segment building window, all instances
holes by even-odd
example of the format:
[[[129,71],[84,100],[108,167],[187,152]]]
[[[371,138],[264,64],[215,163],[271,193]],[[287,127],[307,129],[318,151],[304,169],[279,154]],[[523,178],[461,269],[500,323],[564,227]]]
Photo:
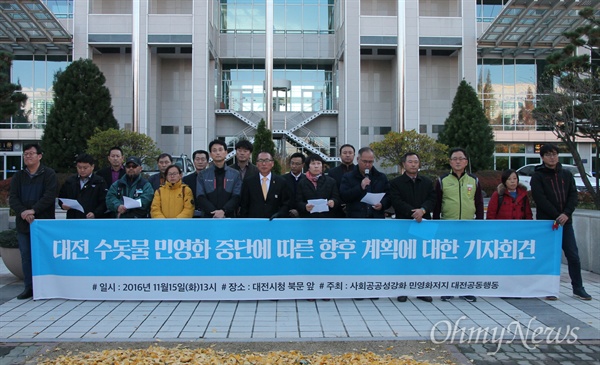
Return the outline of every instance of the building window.
[[[184,126],[184,134],[192,134],[192,126]]]
[[[45,4],[58,20],[59,19],[73,18],[73,4],[74,0],[43,0]]]
[[[27,95],[28,98],[24,108],[6,122],[0,122],[0,128],[31,129],[41,129],[45,128],[47,116],[53,104],[53,88],[54,74],[59,71],[66,69],[72,60],[71,56],[65,55],[15,55],[12,64],[10,75],[11,82],[20,84],[22,88],[21,92]]]
[[[538,78],[546,64],[545,60],[511,59],[478,59],[478,74],[477,91],[486,115],[494,130],[536,130],[537,126],[533,116],[533,109],[535,108],[537,95],[542,87]]]
[[[179,126],[172,126],[165,125],[161,126],[161,134],[179,134]]]
[[[390,132],[391,131],[391,127],[386,126],[382,126],[380,127],[374,127],[374,134],[377,135],[384,135]]]
[[[331,110],[336,103],[334,99],[333,77],[332,65],[307,65],[294,63],[274,64],[273,75],[274,79],[291,81],[291,89],[278,90],[273,94],[278,110],[296,112],[314,112],[320,110]],[[220,107],[237,111],[264,111],[264,92],[263,88],[265,73],[263,63],[237,63],[235,64],[223,64],[221,74],[221,91],[217,91],[217,95],[222,94],[222,98],[217,96],[220,101]]]
[[[435,124],[433,125],[432,126],[432,133],[441,133],[444,129],[444,125],[441,125]]]
[[[275,0],[273,8],[274,20],[274,32],[281,34],[287,33],[292,34],[334,34],[334,9],[335,3],[329,0]],[[221,33],[265,33],[265,0],[221,0],[220,8],[221,28]]]
[[[419,126],[419,133],[423,134],[427,134],[428,126],[426,124],[422,124],[420,125]]]
[[[361,135],[369,135],[369,127],[367,126],[362,126],[360,127]]]
[[[503,8],[509,0],[477,0],[477,9],[476,7],[477,15],[477,22],[492,23],[497,16],[499,15]]]

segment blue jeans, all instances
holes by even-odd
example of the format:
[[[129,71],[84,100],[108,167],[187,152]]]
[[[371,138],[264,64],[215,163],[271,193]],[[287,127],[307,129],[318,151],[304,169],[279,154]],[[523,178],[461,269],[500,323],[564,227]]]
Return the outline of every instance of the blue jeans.
[[[29,233],[20,233],[20,231],[17,235],[21,257],[22,265],[24,276],[24,280],[25,290],[33,290],[32,281],[32,271],[31,248],[31,238]]]
[[[583,287],[583,283],[581,271],[581,265],[573,227],[573,224],[565,224],[563,227],[562,244],[562,248],[568,264],[568,269],[573,289],[579,289]]]

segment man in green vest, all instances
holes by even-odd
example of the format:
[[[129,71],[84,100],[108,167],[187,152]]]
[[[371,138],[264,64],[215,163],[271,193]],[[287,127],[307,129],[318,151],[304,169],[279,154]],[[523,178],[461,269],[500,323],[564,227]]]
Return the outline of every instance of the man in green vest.
[[[433,211],[433,219],[469,220],[474,219],[484,219],[484,208],[482,191],[478,180],[476,176],[467,172],[468,160],[467,152],[462,148],[454,148],[449,151],[451,172],[438,178],[435,186],[435,190],[437,197],[436,204]],[[470,302],[475,302],[477,297],[470,295],[460,297]],[[451,296],[442,296],[442,301],[446,301],[452,298]]]

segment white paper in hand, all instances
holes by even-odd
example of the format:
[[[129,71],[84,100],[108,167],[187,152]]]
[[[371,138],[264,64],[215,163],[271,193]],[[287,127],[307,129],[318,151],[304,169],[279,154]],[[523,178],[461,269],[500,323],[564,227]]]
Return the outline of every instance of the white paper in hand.
[[[84,209],[81,205],[77,200],[64,198],[59,198],[63,205],[66,205],[73,209],[77,210],[83,213],[85,213]]]
[[[371,205],[375,205],[381,202],[381,201],[385,195],[385,193],[367,193],[361,200],[361,202]]]
[[[128,209],[130,209],[141,208],[142,204],[141,205],[141,200],[137,199],[138,200],[134,199],[124,196],[123,195],[124,202],[124,206]]]
[[[327,200],[325,199],[310,199],[312,200],[308,200],[308,204],[310,204],[314,206],[310,213],[327,212],[329,211],[329,207],[327,204]]]

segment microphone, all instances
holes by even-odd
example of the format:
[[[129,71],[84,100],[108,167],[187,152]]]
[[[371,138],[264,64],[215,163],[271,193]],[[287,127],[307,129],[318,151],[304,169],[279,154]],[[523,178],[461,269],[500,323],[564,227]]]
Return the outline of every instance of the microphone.
[[[365,169],[364,171],[365,175],[365,177],[370,178],[370,171],[369,169]]]
[[[365,169],[364,171],[365,175],[366,178],[370,179],[370,171],[369,169]],[[371,192],[371,188],[370,184],[366,186],[366,190],[367,192]]]

